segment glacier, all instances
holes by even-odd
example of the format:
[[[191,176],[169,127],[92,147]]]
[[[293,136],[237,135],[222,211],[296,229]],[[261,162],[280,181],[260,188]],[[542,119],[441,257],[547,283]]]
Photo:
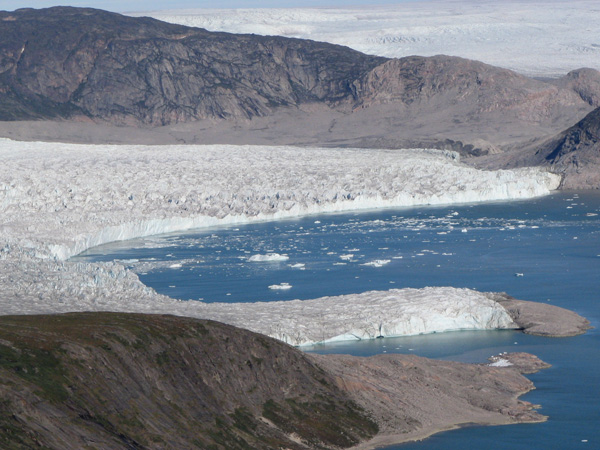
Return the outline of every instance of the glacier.
[[[206,303],[204,317],[262,333],[296,346],[301,346],[338,341],[370,339],[462,330],[519,329],[504,308],[494,300],[494,294],[448,287],[429,287],[421,289],[394,289],[387,291],[377,291],[307,300],[234,304],[220,303]]]
[[[176,314],[220,320],[259,331],[297,345],[326,340],[437,331],[511,326],[495,311],[472,302],[475,296],[483,302],[487,295],[471,291],[431,289],[411,294],[398,292],[361,294],[311,301],[218,306],[197,301],[180,301],[159,294],[142,284],[137,276],[120,263],[85,263],[69,261],[69,257],[102,243],[175,231],[355,209],[522,199],[545,195],[558,187],[561,177],[537,168],[485,172],[462,164],[456,153],[423,149],[405,150],[336,149],[253,146],[122,146],[24,142],[1,139],[0,150],[0,314],[34,314],[92,310]],[[420,318],[411,311],[419,309],[409,298],[430,299],[429,306],[422,306],[428,315]],[[380,322],[383,311],[387,322]]]
[[[600,37],[597,26],[600,21],[600,11],[596,0],[572,0],[568,2],[541,0],[535,2],[462,0],[452,1],[422,0],[388,5],[376,5],[329,8],[198,9],[186,9],[153,11],[131,15],[150,16],[164,21],[216,31],[270,35],[310,39],[348,46],[365,53],[394,58],[413,55],[428,56],[443,54],[463,57],[510,69],[529,76],[558,77],[581,67],[600,69]]]

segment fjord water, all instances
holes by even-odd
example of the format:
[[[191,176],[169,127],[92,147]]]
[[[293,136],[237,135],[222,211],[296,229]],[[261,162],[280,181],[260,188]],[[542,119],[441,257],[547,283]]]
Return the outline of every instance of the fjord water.
[[[505,427],[471,427],[438,434],[422,442],[394,446],[389,449],[463,449],[469,447],[497,449],[545,449],[600,448],[600,334],[597,330],[600,316],[600,194],[596,192],[562,192],[534,200],[440,207],[425,207],[326,215],[160,236],[111,244],[95,248],[79,256],[79,260],[120,260],[139,274],[141,280],[161,293],[181,299],[228,302],[304,299],[392,288],[435,286],[469,287],[484,291],[504,291],[517,298],[549,303],[571,309],[588,318],[596,328],[582,336],[558,339],[529,336],[513,331],[472,332],[467,331],[314,346],[305,350],[323,353],[349,353],[359,355],[396,352],[469,362],[484,362],[490,355],[505,351],[529,351],[551,364],[551,368],[530,376],[538,388],[522,398],[542,406],[542,413],[551,417],[547,423]],[[250,262],[252,255],[269,255],[274,253],[287,256],[278,261]],[[268,288],[289,282],[290,289]]]

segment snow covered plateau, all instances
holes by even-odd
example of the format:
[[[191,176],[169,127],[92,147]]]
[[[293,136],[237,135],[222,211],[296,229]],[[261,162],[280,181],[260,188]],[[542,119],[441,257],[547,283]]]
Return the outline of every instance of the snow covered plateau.
[[[514,70],[527,76],[558,77],[580,67],[600,68],[600,5],[597,0],[534,0],[525,2],[517,0],[498,1],[482,0],[421,0],[378,6],[371,5],[344,8],[204,9],[157,11],[134,15],[148,15],[164,21],[205,28],[209,30],[304,38],[348,46],[364,53],[396,58],[413,55],[430,56],[441,54],[463,57]]]
[[[427,150],[370,150],[243,146],[102,146],[13,141],[0,139],[0,314],[29,314],[95,310],[165,313],[215,319],[268,334],[296,345],[328,340],[409,334],[457,329],[514,327],[507,313],[485,293],[451,288],[429,288],[421,290],[392,290],[304,301],[246,304],[207,304],[197,301],[180,301],[158,294],[142,284],[134,273],[117,263],[76,263],[67,259],[89,248],[107,242],[188,229],[354,209],[530,198],[546,194],[558,187],[561,178],[537,168],[486,172],[461,164],[456,153]]]

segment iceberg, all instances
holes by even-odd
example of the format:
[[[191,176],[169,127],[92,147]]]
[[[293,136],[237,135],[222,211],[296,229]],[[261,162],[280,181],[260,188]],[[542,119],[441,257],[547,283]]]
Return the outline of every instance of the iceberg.
[[[387,259],[385,260],[381,260],[377,259],[379,260],[374,260],[360,265],[366,266],[370,266],[373,267],[378,268],[382,267],[390,262],[392,260]]]
[[[268,262],[287,261],[289,258],[289,256],[276,253],[271,253],[267,254],[260,254],[254,255],[248,258],[249,263],[250,262]]]

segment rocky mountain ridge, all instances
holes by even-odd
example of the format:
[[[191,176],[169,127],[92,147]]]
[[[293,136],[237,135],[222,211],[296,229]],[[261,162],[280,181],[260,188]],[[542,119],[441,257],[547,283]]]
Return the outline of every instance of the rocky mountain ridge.
[[[600,105],[600,71],[580,68],[557,80],[536,80],[483,63],[450,56],[387,58],[366,55],[345,47],[300,39],[210,32],[142,17],[136,18],[88,8],[55,7],[44,9],[25,9],[0,13],[0,136],[28,140],[58,140],[83,143],[206,144],[243,144],[391,148],[424,147],[455,150],[467,157],[493,156],[482,161],[473,158],[473,164],[496,168],[532,163],[531,152],[579,121]],[[597,187],[592,177],[585,180],[563,185]],[[574,161],[569,160],[567,169],[551,165],[572,178]]]
[[[394,60],[366,55],[345,47],[312,41],[268,36],[227,34],[170,24],[147,18],[134,18],[87,8],[55,7],[41,10],[23,9],[11,13],[1,12],[0,59],[0,120],[48,118],[89,119],[122,125],[129,124],[158,126],[207,119],[248,119],[273,115],[279,107],[299,107],[304,104],[322,103],[335,110],[346,112],[379,104],[394,103],[398,116],[437,111],[440,107],[452,110],[453,115],[476,121],[478,115],[498,111],[532,122],[556,119],[557,109],[579,114],[598,102],[600,89],[592,73],[585,77],[570,77],[562,82],[553,84],[527,78],[510,71],[456,57],[410,57]]]

